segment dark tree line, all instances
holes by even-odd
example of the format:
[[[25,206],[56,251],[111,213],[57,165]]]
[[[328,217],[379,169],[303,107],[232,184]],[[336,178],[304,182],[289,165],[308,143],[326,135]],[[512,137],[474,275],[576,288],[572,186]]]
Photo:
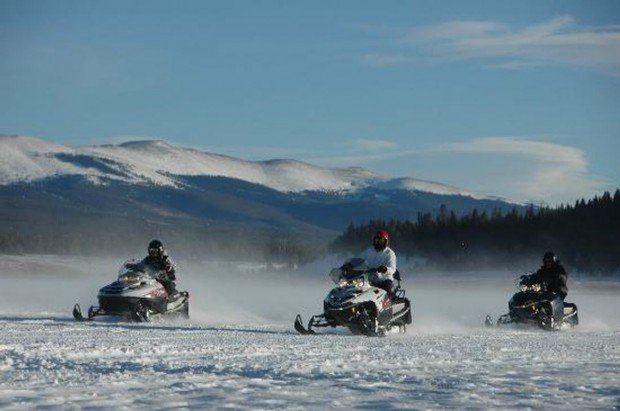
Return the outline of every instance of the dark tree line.
[[[427,264],[442,269],[514,268],[514,261],[526,259],[538,262],[544,251],[552,250],[572,269],[587,273],[618,273],[620,269],[620,188],[613,196],[607,192],[590,200],[580,199],[573,205],[564,205],[554,208],[547,207],[535,208],[531,206],[521,213],[516,208],[505,214],[498,210],[488,213],[475,210],[459,218],[443,205],[437,213],[419,213],[417,221],[375,220],[363,225],[352,225],[330,245],[331,250],[337,252],[355,252],[368,245],[372,234],[378,229],[386,229],[390,232],[393,246],[400,255],[421,257],[427,259]]]

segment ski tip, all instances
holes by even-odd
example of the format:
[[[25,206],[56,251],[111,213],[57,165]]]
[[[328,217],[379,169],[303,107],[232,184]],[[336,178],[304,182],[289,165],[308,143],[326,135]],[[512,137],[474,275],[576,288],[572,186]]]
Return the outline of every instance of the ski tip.
[[[300,315],[298,314],[295,319],[294,326],[295,329],[298,333],[302,334],[306,334],[307,331],[303,325],[302,320]]]
[[[84,318],[82,314],[81,307],[76,303],[73,308],[72,314],[75,320],[78,321],[84,321]]]
[[[299,333],[303,335],[312,335],[316,333],[312,329],[307,329],[303,326],[303,322],[301,316],[298,314],[296,317],[294,325],[295,330]]]

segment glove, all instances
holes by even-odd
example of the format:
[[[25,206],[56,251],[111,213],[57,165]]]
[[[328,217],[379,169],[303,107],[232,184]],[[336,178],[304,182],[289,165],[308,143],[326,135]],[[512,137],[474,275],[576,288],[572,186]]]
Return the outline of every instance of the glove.
[[[378,267],[377,270],[380,273],[386,273],[387,271],[387,267],[383,265],[382,265]]]

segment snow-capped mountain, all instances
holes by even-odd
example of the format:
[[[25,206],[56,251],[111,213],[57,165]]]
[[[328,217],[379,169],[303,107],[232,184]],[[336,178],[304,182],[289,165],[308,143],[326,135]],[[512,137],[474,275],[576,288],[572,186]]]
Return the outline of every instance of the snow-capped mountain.
[[[408,178],[391,179],[361,168],[325,168],[294,160],[249,161],[174,146],[162,141],[143,141],[92,147],[69,147],[30,137],[0,136],[0,249],[18,252],[63,252],[80,253],[105,247],[112,252],[121,252],[130,244],[141,244],[147,239],[156,236],[183,245],[197,255],[202,255],[209,246],[212,253],[246,253],[259,247],[238,245],[243,241],[264,246],[266,237],[272,242],[284,235],[321,243],[344,229],[351,223],[365,223],[372,219],[417,219],[420,213],[437,213],[442,206],[460,215],[476,208],[479,212],[497,209],[510,210],[514,205],[495,198],[478,197],[454,187]]]
[[[282,192],[294,193],[312,191],[351,193],[364,188],[396,190],[421,191],[436,194],[480,197],[456,188],[441,184],[410,178],[389,179],[373,172],[358,167],[342,168],[325,168],[294,160],[247,161],[223,155],[208,153],[193,149],[177,147],[160,140],[127,142],[122,144],[86,147],[69,147],[30,137],[0,135],[0,185],[34,181],[46,178],[72,175],[83,176],[95,183],[108,180],[128,183],[178,187],[182,186],[179,176],[204,176],[232,178],[267,187]]]

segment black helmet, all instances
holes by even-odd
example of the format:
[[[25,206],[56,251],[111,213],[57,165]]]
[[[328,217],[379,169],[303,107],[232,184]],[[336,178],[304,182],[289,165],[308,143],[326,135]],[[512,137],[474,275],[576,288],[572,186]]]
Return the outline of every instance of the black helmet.
[[[149,243],[148,248],[148,252],[149,256],[155,257],[159,257],[161,258],[164,254],[164,249],[163,244],[160,240],[154,239]]]
[[[543,263],[547,262],[551,262],[553,263],[557,262],[557,259],[554,253],[555,252],[549,251],[545,253],[543,257]]]

